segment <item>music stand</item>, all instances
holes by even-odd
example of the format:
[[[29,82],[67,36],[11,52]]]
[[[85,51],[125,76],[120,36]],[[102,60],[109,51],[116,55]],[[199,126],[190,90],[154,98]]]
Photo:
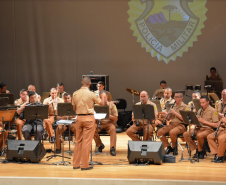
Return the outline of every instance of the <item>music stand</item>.
[[[39,104],[41,105],[37,105],[25,106],[24,113],[24,119],[29,120],[35,120],[36,126],[35,140],[37,140],[37,120],[40,119],[48,119],[48,113],[49,105],[45,105]]]
[[[1,151],[0,156],[3,156],[5,152],[5,146],[4,148],[5,144],[4,133],[6,132],[4,128],[5,128],[5,126],[4,122],[7,121],[11,121],[13,118],[15,114],[16,110],[3,110],[5,111],[0,111],[0,121],[2,121],[3,126],[3,130],[1,131],[3,134],[3,146]]]
[[[180,113],[183,119],[184,123],[188,125],[189,127],[189,143],[188,145],[189,157],[188,159],[184,159],[183,156],[183,151],[182,149],[181,160],[179,160],[179,162],[184,161],[191,161],[189,162],[194,163],[193,160],[195,160],[191,158],[190,143],[190,138],[191,140],[190,133],[190,125],[193,124],[197,126],[201,126],[200,121],[199,123],[198,119],[193,111],[180,111]]]
[[[96,114],[94,114],[95,119],[98,120],[99,120],[98,126],[96,128],[97,132],[99,127],[100,129],[101,124],[101,120],[104,119],[109,119],[109,106],[107,105],[104,106],[94,105],[94,110]],[[102,154],[107,156],[108,154],[102,152],[96,151],[94,152],[96,153],[91,154],[91,158],[93,155]],[[99,145],[99,143],[96,144]],[[97,162],[98,164],[100,163],[98,162]],[[92,161],[92,158],[91,159]]]
[[[7,106],[9,101],[9,97],[0,97],[0,107],[3,106]]]
[[[151,102],[155,103],[157,107],[158,112],[162,112],[161,103],[160,105],[160,100],[151,100]]]
[[[155,120],[154,106],[150,105],[151,104],[148,104],[144,105],[133,105],[134,115],[134,119],[142,119],[143,121],[143,136],[144,134],[144,119],[147,119],[148,120],[147,127],[147,141],[149,138],[149,121],[151,120]],[[153,130],[154,128],[152,124]],[[144,136],[143,139],[144,141]]]
[[[201,110],[200,99],[194,99],[192,100],[196,110],[196,114],[200,108]]]
[[[14,94],[11,93],[7,94],[3,94],[5,93],[1,94],[0,93],[0,97],[8,97],[9,99],[8,103],[10,104],[14,104]]]
[[[167,112],[169,112],[170,108],[171,110],[172,105],[175,105],[173,104],[166,104],[165,107]]]

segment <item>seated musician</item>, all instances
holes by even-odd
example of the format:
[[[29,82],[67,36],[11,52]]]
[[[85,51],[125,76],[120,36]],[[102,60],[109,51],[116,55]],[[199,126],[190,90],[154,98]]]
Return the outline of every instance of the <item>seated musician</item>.
[[[64,97],[65,92],[66,93],[64,90],[64,84],[62,83],[57,83],[57,88],[56,88],[58,93],[58,97],[63,99]]]
[[[137,122],[139,123],[134,123],[131,127],[127,129],[126,134],[134,141],[140,141],[140,138],[136,135],[137,131],[143,130],[143,119],[139,120],[135,120],[134,118],[134,114],[132,114],[132,120]],[[147,92],[146,91],[142,91],[140,94],[140,102],[136,103],[136,105],[141,105],[142,101],[143,103],[143,105],[149,104],[153,106],[154,106],[154,111],[156,119],[157,119],[158,111],[155,103],[154,103],[149,100],[149,96]],[[148,132],[149,138],[147,138],[147,123],[149,123],[149,121],[150,120],[145,119],[144,122],[144,140],[146,141],[151,137],[154,130],[154,127],[153,122],[150,124],[149,125],[149,134]]]
[[[211,67],[210,70],[210,76],[206,76],[206,80],[215,81],[222,81],[222,79],[220,75],[218,75],[215,67]]]
[[[17,109],[24,109],[25,106],[27,106],[25,105],[29,103],[29,99],[27,90],[23,89],[20,92],[20,99],[18,99],[14,101],[14,105],[19,106],[21,106]],[[15,121],[16,128],[17,130],[17,134],[18,140],[21,140],[22,132],[22,128],[25,123],[25,121],[20,119],[21,118],[17,118]]]
[[[156,99],[162,99],[160,98],[164,97],[164,93],[165,92],[161,91],[158,90],[165,89],[167,88],[167,84],[165,80],[161,80],[163,81],[160,81],[160,85],[159,89],[157,89],[153,95],[153,97],[151,98]]]
[[[104,82],[100,81],[97,83],[97,89],[99,90],[93,92],[97,95],[95,96],[99,96],[99,93],[104,90],[105,90]],[[108,99],[106,100],[110,102],[111,101],[113,101],[113,100],[112,96],[110,92],[106,91],[107,93]]]
[[[43,121],[41,119],[35,120],[25,120],[24,113],[24,111],[25,105],[22,109],[18,109],[17,112],[18,115],[20,115],[20,119],[25,121],[25,123],[23,127],[22,128],[23,138],[24,136],[25,140],[30,140],[31,138],[30,133],[33,129],[37,136],[36,140],[41,140],[42,133],[43,129]],[[38,102],[37,101],[35,92],[31,91],[29,93],[29,102],[31,102],[27,105],[26,106],[31,106],[42,105]],[[36,123],[37,125],[37,131],[36,128]]]
[[[195,90],[192,94],[192,100],[196,99],[200,99],[201,95],[200,92],[196,91]],[[193,101],[190,101],[188,104],[189,110],[195,112],[196,112],[196,109],[194,104]]]
[[[37,94],[36,91],[36,87],[33,85],[29,85],[28,87],[28,91],[32,91],[35,92],[36,94],[37,100],[39,103],[41,100],[41,96]]]
[[[43,102],[44,105],[49,105],[49,114],[48,119],[45,119],[43,120],[44,128],[46,128],[47,131],[50,138],[50,143],[54,143],[55,141],[55,136],[54,136],[52,124],[53,124],[55,120],[55,116],[57,116],[57,103],[64,103],[64,100],[58,97],[57,96],[57,92],[56,88],[51,88],[50,91],[50,97],[46,98]]]
[[[64,132],[65,131],[69,128],[67,126],[59,125],[58,124],[56,131],[56,153],[61,153],[61,147],[60,149],[61,144],[60,137],[59,138],[60,134],[62,136]],[[72,101],[71,95],[68,93],[64,93],[64,103],[71,103]],[[72,123],[69,127],[72,132],[74,133],[74,138],[76,135],[75,125],[76,127],[75,123]],[[65,117],[61,117],[57,116],[57,119],[67,119],[66,115]]]
[[[1,151],[2,150],[4,146],[3,145],[3,132],[1,132],[3,129],[3,124],[1,120],[0,123],[0,153]],[[4,142],[5,144],[8,136],[8,132],[4,132]]]
[[[176,154],[174,148],[175,148],[177,139],[177,135],[181,134],[181,133],[185,132],[185,126],[183,122],[183,119],[180,113],[180,110],[187,111],[189,110],[187,106],[183,101],[183,94],[180,92],[176,92],[174,97],[175,101],[175,103],[174,107],[169,110],[169,115],[167,119],[170,120],[169,125],[166,126],[160,129],[159,130],[157,133],[158,136],[163,143],[164,147],[167,147],[165,153],[168,154],[172,151],[175,156]],[[170,144],[168,141],[168,140],[165,135],[167,134],[168,132],[172,143],[172,146],[170,146]]]
[[[217,101],[216,100],[215,108],[217,111],[219,119],[220,118],[224,117],[223,116],[223,114],[226,110],[226,89],[224,89],[221,94],[222,99]]]
[[[103,150],[105,147],[101,140],[99,135],[97,134],[102,130],[106,130],[106,131],[110,136],[110,153],[112,156],[116,156],[116,128],[115,123],[117,122],[118,118],[118,112],[116,107],[114,103],[107,101],[107,105],[109,106],[109,118],[107,119],[102,119],[100,124],[100,128],[98,128],[99,121],[97,121],[97,129],[95,130],[94,139],[99,152],[102,152],[102,148]],[[105,93],[108,99],[108,95],[106,91],[101,91],[100,94],[100,98],[103,99],[103,93]]]
[[[0,85],[0,94],[8,94],[11,92],[6,89],[7,87],[5,83],[3,82],[1,82]]]
[[[226,149],[226,117],[223,117],[221,120],[222,123],[221,124],[218,131],[216,131],[208,135],[207,138],[208,142],[211,152],[211,154],[215,156],[213,161],[212,159],[211,163],[212,162],[219,163],[223,163],[224,161],[224,157]],[[215,129],[216,128],[219,126],[220,122],[217,122],[219,123],[215,125]],[[216,132],[216,137],[214,136],[215,132]]]
[[[198,156],[199,159],[204,159],[204,154],[203,149],[204,139],[207,138],[208,135],[214,132],[213,128],[215,128],[218,121],[218,115],[215,109],[210,106],[209,104],[209,100],[208,96],[201,96],[200,101],[200,102],[202,109],[198,110],[197,115],[198,115],[198,119],[201,124],[204,124],[200,127],[196,127],[196,129],[194,133],[196,136],[198,143],[198,147],[192,138],[193,130],[190,131],[190,150],[192,151],[196,150],[196,155],[195,153],[194,158]],[[187,144],[189,144],[189,132],[185,132],[183,135],[185,140],[186,140]]]

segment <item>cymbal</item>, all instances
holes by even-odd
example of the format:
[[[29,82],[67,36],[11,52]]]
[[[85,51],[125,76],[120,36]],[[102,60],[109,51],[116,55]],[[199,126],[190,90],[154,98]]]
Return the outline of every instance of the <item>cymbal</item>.
[[[140,96],[140,92],[133,89],[127,88],[126,87],[126,91],[128,91],[130,93],[135,95],[136,96]]]

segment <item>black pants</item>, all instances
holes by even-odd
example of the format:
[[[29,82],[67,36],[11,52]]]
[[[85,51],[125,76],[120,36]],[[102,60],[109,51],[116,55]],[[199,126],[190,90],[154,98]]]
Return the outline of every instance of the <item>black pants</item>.
[[[33,128],[35,135],[36,137],[36,125],[32,127],[33,126],[29,124],[25,124],[22,128],[22,133],[26,141],[27,140],[31,140],[31,136],[30,133]],[[37,136],[36,140],[41,140],[42,133],[43,129],[43,126],[41,125],[37,125]]]

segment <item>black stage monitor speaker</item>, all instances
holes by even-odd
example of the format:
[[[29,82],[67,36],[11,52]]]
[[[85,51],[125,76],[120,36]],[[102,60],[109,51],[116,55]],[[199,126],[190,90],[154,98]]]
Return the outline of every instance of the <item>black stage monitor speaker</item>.
[[[6,156],[7,160],[12,161],[19,161],[24,162],[22,161],[36,163],[40,162],[45,155],[46,153],[45,149],[42,143],[38,141],[22,140],[8,140],[8,147]]]
[[[162,164],[164,157],[164,148],[162,142],[144,141],[128,141],[128,160],[131,165],[131,163],[144,162],[148,162],[156,164]]]
[[[109,91],[109,75],[103,75],[99,74],[101,75],[97,74],[94,75],[92,74],[88,75],[82,75],[82,79],[86,76],[90,77],[91,81],[91,83],[90,90],[92,91],[96,91],[97,89],[97,83],[100,81],[104,82],[105,86],[105,90],[108,91]]]

